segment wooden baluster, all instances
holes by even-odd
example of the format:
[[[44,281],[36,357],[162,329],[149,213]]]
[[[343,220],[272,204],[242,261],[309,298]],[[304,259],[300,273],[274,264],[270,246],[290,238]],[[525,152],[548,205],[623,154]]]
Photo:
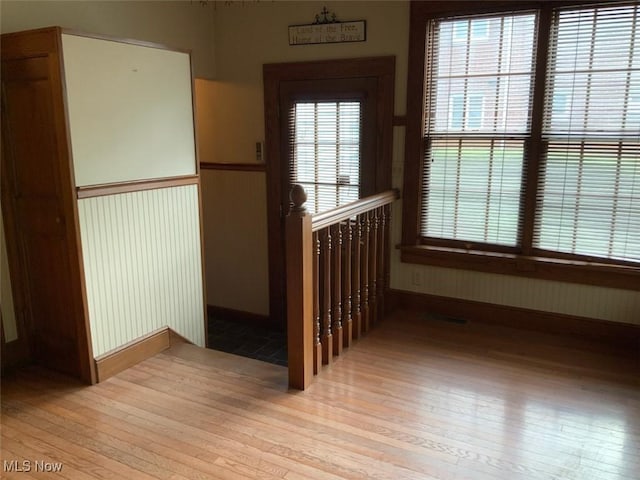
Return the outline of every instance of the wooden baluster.
[[[310,384],[313,376],[313,341],[313,252],[311,218],[303,205],[306,200],[306,194],[301,186],[295,184],[291,191],[290,196],[293,206],[285,222],[287,248],[286,261],[287,311],[288,319],[287,323],[289,384],[290,388],[304,389]]]
[[[361,301],[362,323],[362,332],[365,333],[368,331],[370,325],[369,308],[369,278],[368,267],[369,257],[370,223],[369,214],[368,212],[361,215],[362,227],[361,264]]]
[[[370,218],[370,233],[369,256],[369,294],[370,316],[370,325],[374,325],[377,320],[377,259],[377,240],[379,221],[377,209],[369,212]]]
[[[385,221],[384,235],[385,241],[385,266],[384,285],[383,283],[385,294],[389,288],[390,284],[390,240],[391,218],[391,204],[384,205]],[[386,309],[383,313],[383,315],[387,315]]]
[[[333,302],[332,318],[333,354],[338,356],[342,354],[343,346],[342,308],[342,290],[341,283],[342,265],[341,261],[342,239],[342,234],[340,224],[330,226],[332,238],[332,284],[333,290],[332,294]]]
[[[385,314],[385,294],[386,286],[385,282],[386,268],[386,257],[387,253],[386,236],[386,216],[385,207],[378,207],[379,215],[379,221],[377,247],[377,314],[378,316],[376,320],[381,320]]]
[[[343,277],[342,282],[343,290],[342,294],[343,300],[343,317],[342,324],[344,333],[343,338],[343,344],[345,348],[350,346],[353,335],[353,327],[351,313],[352,309],[351,288],[351,265],[352,243],[352,229],[350,220],[348,220],[341,226],[345,229],[343,234],[344,254],[342,263],[343,267]]]
[[[320,317],[320,239],[317,231],[313,235],[313,248],[314,252],[313,259],[314,263],[313,280],[313,309],[314,331],[314,374],[318,375],[322,361],[322,347],[320,337],[321,332]]]
[[[332,362],[333,352],[332,323],[331,300],[331,254],[332,250],[330,228],[324,228],[321,233],[322,277],[322,335],[321,339],[322,349],[322,364],[329,364]]]
[[[361,283],[360,279],[361,261],[361,238],[362,226],[357,216],[353,223],[349,220],[354,236],[352,244],[353,248],[353,256],[350,268],[352,272],[352,297],[353,339],[358,339],[361,335],[362,331],[361,300]]]

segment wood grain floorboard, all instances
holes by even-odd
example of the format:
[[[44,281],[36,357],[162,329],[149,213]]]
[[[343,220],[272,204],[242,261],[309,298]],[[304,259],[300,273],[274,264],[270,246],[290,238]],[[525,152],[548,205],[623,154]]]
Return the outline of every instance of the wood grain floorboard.
[[[321,373],[306,392],[287,391],[287,368],[187,345],[177,345],[97,385],[87,387],[56,373],[32,366],[2,380],[1,460],[62,462],[62,473],[4,471],[1,478],[134,479],[188,479],[337,480],[341,479],[420,480],[640,480],[640,351],[621,351],[594,342],[474,324],[455,324],[405,311],[387,319]]]

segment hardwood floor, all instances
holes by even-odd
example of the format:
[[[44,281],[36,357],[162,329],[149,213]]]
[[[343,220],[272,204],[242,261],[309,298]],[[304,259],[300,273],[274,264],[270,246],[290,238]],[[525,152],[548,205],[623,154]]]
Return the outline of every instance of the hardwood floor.
[[[516,480],[520,479],[637,480],[640,476],[640,409],[639,352],[623,352],[577,340],[470,324],[460,325],[412,314],[398,314],[382,323],[325,371],[306,392],[286,391],[286,368],[220,352],[180,344],[91,388],[40,368],[25,369],[2,381],[2,461],[6,471],[11,460],[32,461],[30,473],[3,472],[2,478],[135,479],[367,479]],[[63,463],[60,473],[35,472],[35,460]]]

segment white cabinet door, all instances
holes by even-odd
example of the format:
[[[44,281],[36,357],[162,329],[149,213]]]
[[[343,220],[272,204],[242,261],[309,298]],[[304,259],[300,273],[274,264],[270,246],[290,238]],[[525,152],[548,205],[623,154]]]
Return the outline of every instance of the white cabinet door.
[[[63,33],[62,38],[69,119],[76,186],[83,186],[178,176],[195,174],[196,170],[190,57],[187,53]]]

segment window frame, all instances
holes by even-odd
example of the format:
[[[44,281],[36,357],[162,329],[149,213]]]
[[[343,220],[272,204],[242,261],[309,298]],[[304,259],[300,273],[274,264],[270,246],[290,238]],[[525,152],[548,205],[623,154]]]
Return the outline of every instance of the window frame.
[[[576,1],[550,2],[515,2],[503,1],[479,2],[461,1],[439,2],[423,2],[411,1],[405,145],[405,157],[401,251],[402,262],[487,272],[635,290],[640,290],[640,267],[637,263],[539,250],[533,247],[534,225],[541,168],[544,95],[552,15],[556,8],[621,2],[610,0],[594,2]],[[443,239],[426,239],[420,236],[420,225],[424,152],[429,142],[423,137],[424,107],[427,90],[425,74],[427,68],[425,51],[428,24],[430,20],[446,16],[496,14],[522,10],[538,10],[538,42],[536,48],[536,67],[532,92],[531,136],[527,143],[521,206],[522,223],[521,246],[515,248]]]

